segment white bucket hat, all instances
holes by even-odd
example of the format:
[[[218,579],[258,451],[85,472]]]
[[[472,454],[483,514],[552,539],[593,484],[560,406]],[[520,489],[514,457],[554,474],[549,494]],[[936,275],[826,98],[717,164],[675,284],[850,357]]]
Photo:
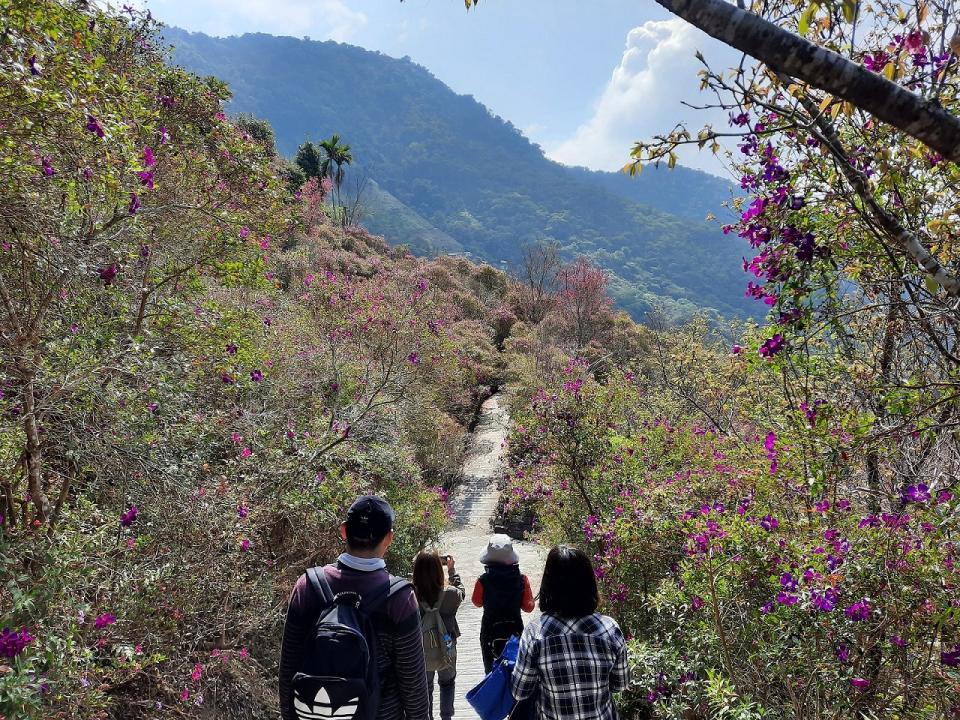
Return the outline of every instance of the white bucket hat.
[[[494,534],[489,539],[487,548],[481,556],[480,561],[483,565],[494,564],[514,565],[519,563],[519,558],[513,547],[511,538],[505,534]]]

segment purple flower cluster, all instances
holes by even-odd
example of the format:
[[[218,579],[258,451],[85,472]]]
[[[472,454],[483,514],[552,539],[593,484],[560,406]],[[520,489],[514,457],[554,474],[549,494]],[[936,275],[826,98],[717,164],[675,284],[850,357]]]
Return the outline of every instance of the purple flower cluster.
[[[26,628],[21,628],[18,632],[8,627],[4,627],[0,634],[0,657],[12,659],[21,653],[34,639]]]
[[[136,520],[138,516],[138,509],[136,505],[131,505],[128,510],[121,514],[120,521],[121,526],[128,527],[132,525]]]

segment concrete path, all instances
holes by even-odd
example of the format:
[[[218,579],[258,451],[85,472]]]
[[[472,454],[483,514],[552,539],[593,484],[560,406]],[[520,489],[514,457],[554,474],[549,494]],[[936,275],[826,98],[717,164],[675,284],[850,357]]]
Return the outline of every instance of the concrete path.
[[[492,531],[490,522],[495,512],[498,498],[497,482],[504,472],[503,445],[509,430],[509,415],[503,395],[498,393],[483,403],[479,421],[471,438],[463,470],[464,482],[451,501],[455,516],[451,530],[441,539],[440,552],[453,555],[467,591],[467,598],[458,613],[458,620],[462,633],[458,645],[456,717],[464,720],[478,717],[465,699],[466,692],[477,684],[484,676],[479,640],[481,610],[474,607],[469,600],[476,580],[483,571],[479,558]],[[546,551],[536,544],[514,540],[514,546],[520,557],[521,571],[529,577],[534,594],[538,593]],[[434,708],[439,709],[439,697],[434,697]],[[536,611],[526,621],[540,614]],[[440,716],[435,711],[435,720]]]

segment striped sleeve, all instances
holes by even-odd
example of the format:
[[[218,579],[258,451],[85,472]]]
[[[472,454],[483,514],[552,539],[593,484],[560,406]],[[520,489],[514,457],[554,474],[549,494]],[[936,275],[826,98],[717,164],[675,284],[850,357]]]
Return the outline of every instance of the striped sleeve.
[[[393,641],[393,669],[399,696],[406,720],[429,720],[429,705],[422,637],[419,612],[413,612],[412,621],[403,622],[403,627],[398,626]]]
[[[305,650],[308,627],[305,617],[308,613],[304,607],[307,601],[306,576],[301,576],[294,587],[291,595],[283,631],[279,668],[279,689],[280,711],[282,720],[293,720],[294,717],[290,699],[292,695],[292,677],[301,665]]]

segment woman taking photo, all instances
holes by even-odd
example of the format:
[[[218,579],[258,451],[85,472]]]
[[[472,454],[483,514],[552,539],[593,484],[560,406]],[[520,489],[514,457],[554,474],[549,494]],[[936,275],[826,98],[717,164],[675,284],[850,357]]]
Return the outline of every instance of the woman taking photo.
[[[440,720],[448,720],[453,716],[454,710],[456,668],[456,640],[461,634],[455,615],[466,593],[456,571],[453,556],[440,556],[435,552],[421,551],[415,559],[413,570],[413,585],[420,607],[429,697],[430,719],[434,719],[433,705],[434,677],[438,679],[440,699]],[[447,571],[447,584],[444,580],[444,566]]]
[[[546,561],[540,592],[541,618],[527,626],[521,638],[518,660],[512,674],[512,694],[519,701],[537,696],[534,717],[540,720],[615,720],[617,716],[611,694],[626,689],[629,677],[625,639],[617,623],[611,618],[596,612],[599,596],[592,564],[588,556],[578,549],[562,545],[551,550]]]

